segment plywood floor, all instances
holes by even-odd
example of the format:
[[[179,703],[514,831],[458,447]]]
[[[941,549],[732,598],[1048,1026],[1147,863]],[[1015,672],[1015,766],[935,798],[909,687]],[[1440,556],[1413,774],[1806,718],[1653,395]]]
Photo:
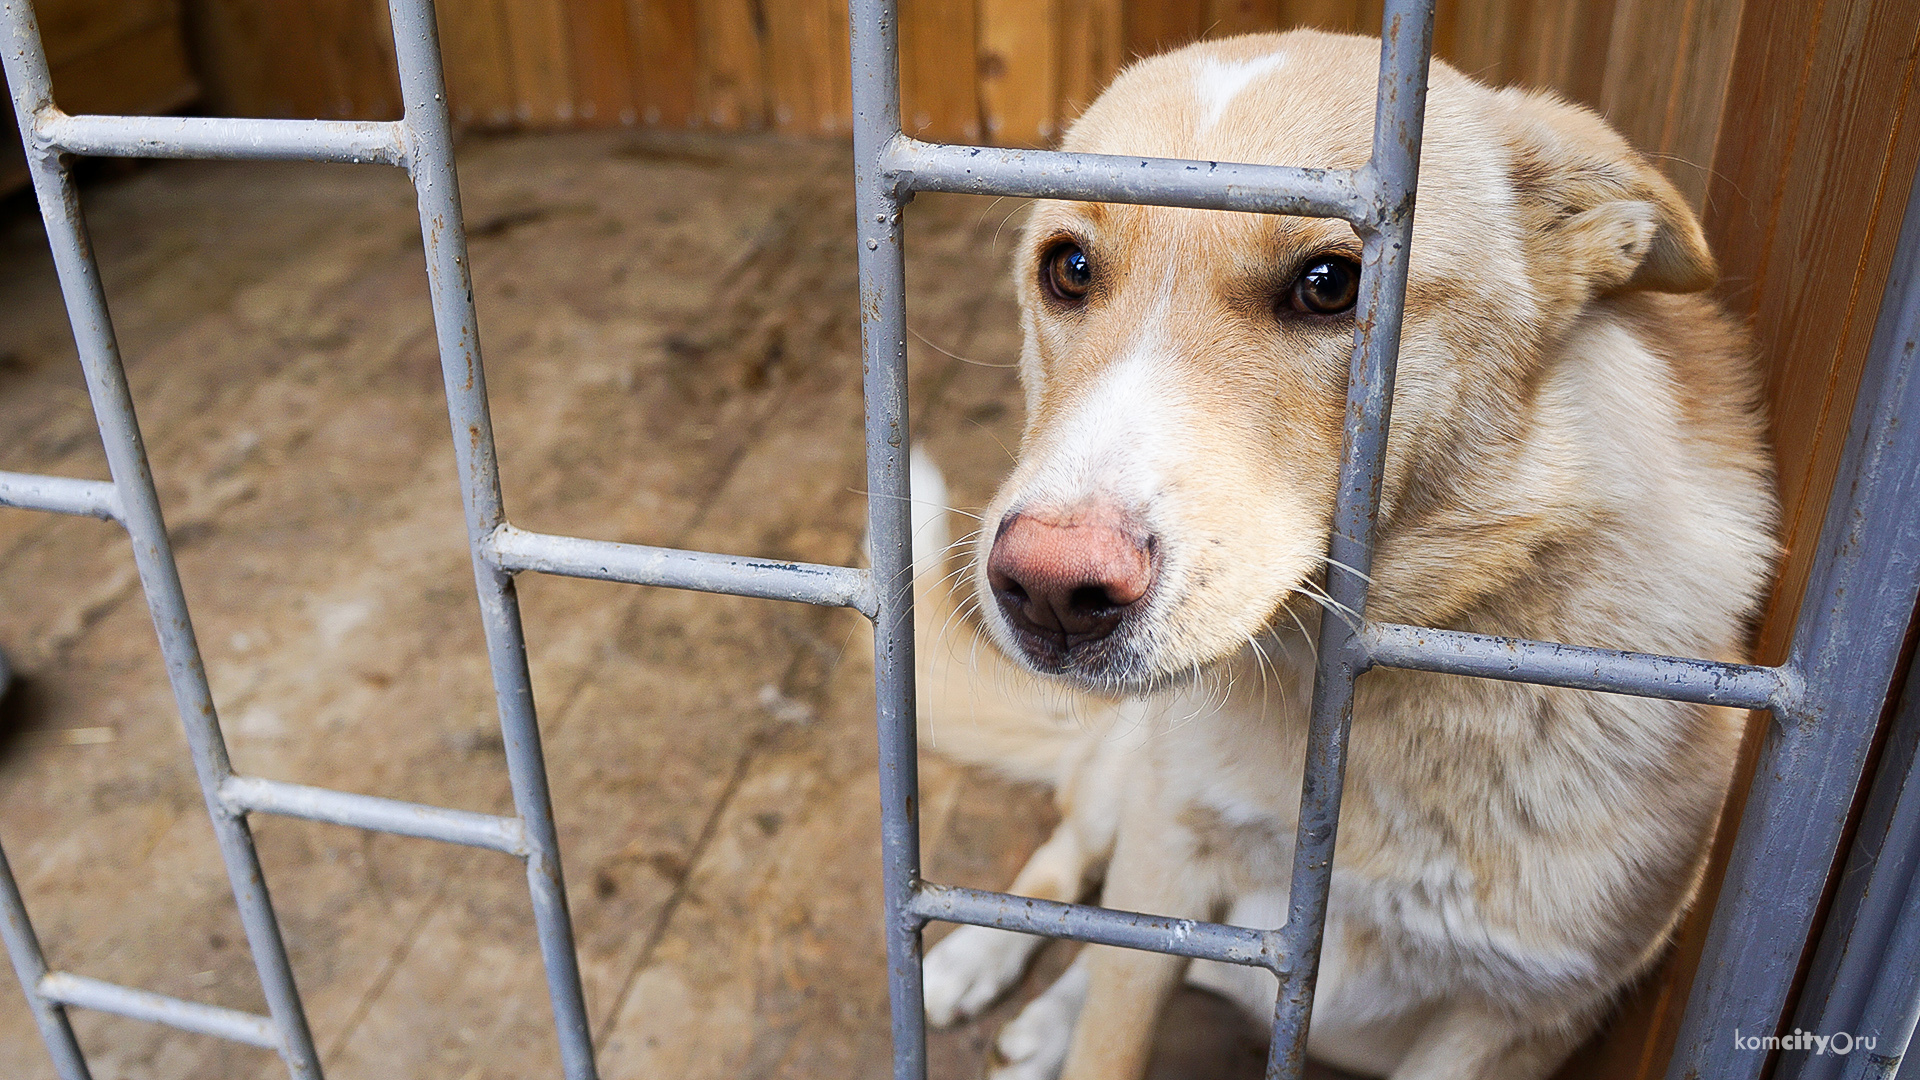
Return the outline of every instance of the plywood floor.
[[[467,562],[410,189],[399,175],[342,166],[156,164],[91,185],[88,209],[175,544],[236,765],[246,773],[496,813],[510,808]],[[526,576],[521,588],[591,1017],[606,1077],[878,1077],[887,1060],[870,680],[858,616],[779,604]],[[829,562],[855,559],[864,504],[850,162],[840,149],[762,140],[642,140],[621,134],[471,140],[459,155],[508,513],[528,529]],[[53,964],[64,969],[234,1008],[263,1008],[121,534],[92,521],[0,510],[0,641],[22,678],[0,709],[0,831]],[[557,1076],[551,1022],[519,864],[505,856],[268,817],[255,830],[329,1077],[478,1079]],[[1006,203],[924,196],[909,212],[916,429],[948,469],[962,505],[985,500],[1020,429]],[[103,478],[104,466],[37,220],[17,201],[0,209],[0,468]],[[1048,796],[929,759],[923,767],[927,863],[933,878],[1000,888],[1053,823]],[[100,1080],[284,1076],[271,1054],[97,1014],[75,1014]],[[1212,1000],[1192,994],[1167,1019],[1159,1077],[1258,1075],[1258,1054]],[[20,998],[0,985],[0,1072],[26,1080],[53,1075]],[[974,1078],[1009,1007],[934,1040],[936,1077]],[[1029,997],[1071,952],[1054,945],[1021,993]]]

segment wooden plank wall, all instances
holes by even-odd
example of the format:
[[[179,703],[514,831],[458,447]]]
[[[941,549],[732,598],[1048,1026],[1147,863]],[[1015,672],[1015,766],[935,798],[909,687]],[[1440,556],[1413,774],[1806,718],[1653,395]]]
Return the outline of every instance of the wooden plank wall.
[[[536,128],[635,125],[833,135],[846,132],[851,118],[844,0],[439,0],[440,19],[454,116],[469,126]],[[1381,0],[901,0],[903,115],[908,131],[926,138],[1030,146],[1048,145],[1126,61],[1197,39],[1302,25],[1376,33]],[[1697,205],[1704,199],[1742,0],[1462,0],[1442,4],[1435,32],[1439,54],[1487,80],[1546,86],[1607,112],[1642,146],[1672,163],[1671,172]],[[214,109],[249,116],[392,117],[398,98],[382,0],[187,0],[194,43]]]
[[[1544,86],[1599,109],[1663,167],[1700,211],[1723,268],[1720,297],[1750,322],[1765,370],[1785,509],[1783,578],[1757,637],[1761,661],[1781,660],[1796,613],[1920,145],[1920,125],[1911,114],[1920,37],[1920,0],[1442,0],[1435,38],[1439,55],[1487,81]],[[844,135],[850,117],[844,0],[438,0],[452,104],[461,123],[484,127],[640,126]],[[1203,37],[1298,25],[1375,32],[1380,0],[901,0],[903,107],[908,130],[929,138],[1021,145],[1047,145],[1128,59]],[[241,115],[392,117],[399,102],[382,0],[185,0],[209,109]],[[174,0],[40,0],[49,39],[78,43],[56,57],[56,82],[75,108],[141,110],[176,106],[192,91],[176,45],[148,37]],[[1663,1073],[1739,805],[1731,807],[1706,899],[1665,964],[1630,998],[1605,1038],[1579,1054],[1566,1076],[1650,1079]],[[145,67],[157,92],[141,100],[85,96],[112,71]],[[1745,790],[1755,739],[1735,789]]]
[[[71,112],[164,113],[185,105],[199,94],[189,65],[177,0],[39,0],[35,6],[57,99]],[[0,195],[26,183],[25,161],[9,107],[0,107]]]
[[[1756,659],[1768,664],[1784,661],[1804,589],[1920,151],[1920,116],[1916,116],[1915,78],[1920,49],[1920,16],[1911,0],[1750,0],[1738,21],[1707,187],[1704,222],[1724,275],[1717,292],[1732,310],[1749,320],[1766,374],[1783,505],[1784,566],[1757,636]],[[1676,949],[1626,1002],[1611,1032],[1568,1071],[1568,1080],[1656,1080],[1664,1075],[1741,808],[1737,793],[1724,817],[1701,900],[1679,931]],[[1766,718],[1756,713],[1737,773],[1735,793],[1743,792],[1752,775]],[[1681,133],[1692,123],[1681,112],[1690,92],[1681,87],[1670,100],[1660,130]],[[1649,42],[1663,52],[1700,48],[1683,42]],[[1701,22],[1719,28],[1731,20],[1710,15]]]

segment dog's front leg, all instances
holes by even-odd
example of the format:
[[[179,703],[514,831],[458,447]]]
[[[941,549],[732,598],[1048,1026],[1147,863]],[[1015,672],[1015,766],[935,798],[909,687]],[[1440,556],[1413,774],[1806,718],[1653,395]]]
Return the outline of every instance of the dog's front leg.
[[[1180,956],[1103,946],[1088,946],[1081,960],[1088,968],[1088,990],[1063,1071],[1063,1080],[1135,1080],[1147,1071],[1159,1015],[1167,1000],[1179,984],[1188,960]],[[1121,826],[1101,902],[1107,907],[1192,919],[1206,918],[1218,896],[1190,834],[1176,823],[1177,815],[1151,799],[1142,799],[1123,810]]]
[[[1392,1076],[1392,1080],[1538,1080],[1550,1076],[1591,1030],[1592,1022],[1571,1022],[1563,1017],[1517,1017],[1473,1004],[1459,1003],[1443,1008],[1427,1025]]]
[[[943,1027],[979,1013],[1019,981],[1029,960],[1045,939],[1028,934],[977,926],[960,926],[927,952],[924,967],[925,1014],[934,1025]],[[1050,839],[1037,850],[1010,887],[1013,894],[1065,902],[1080,900],[1090,874],[1106,853],[1089,850],[1071,818],[1060,825]]]

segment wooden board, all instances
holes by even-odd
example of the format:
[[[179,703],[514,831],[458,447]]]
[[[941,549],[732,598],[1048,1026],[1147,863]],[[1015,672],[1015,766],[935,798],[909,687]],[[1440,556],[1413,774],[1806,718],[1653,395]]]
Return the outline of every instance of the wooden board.
[[[1435,36],[1440,54],[1482,79],[1547,87],[1597,107],[1658,161],[1699,209],[1725,272],[1719,294],[1752,324],[1766,368],[1785,510],[1786,556],[1777,595],[1759,632],[1759,660],[1779,661],[1794,622],[1920,142],[1920,124],[1910,115],[1920,34],[1910,0],[1462,0],[1442,5]],[[462,123],[543,127],[635,122],[844,137],[851,113],[844,0],[438,0],[452,106]],[[902,0],[903,82],[908,130],[927,137],[1041,146],[1056,137],[1130,58],[1197,38],[1300,25],[1376,34],[1380,0]],[[188,0],[212,110],[242,115],[389,116],[398,107],[381,0]],[[175,22],[154,21],[170,0],[41,0],[63,105],[131,112],[176,106],[193,92]],[[1664,1068],[1738,807],[1730,808],[1705,903],[1682,928],[1678,947],[1568,1075],[1653,1079]],[[147,86],[145,97],[88,99],[94,86]],[[0,185],[21,162],[10,138]]]
[[[300,4],[262,5],[256,0],[188,0],[189,24],[195,38],[195,57],[208,89],[208,108],[229,115],[266,117],[394,119],[400,111],[399,91],[385,6],[375,0],[305,0]]]
[[[583,126],[601,127],[635,123],[639,115],[635,100],[636,70],[628,23],[630,7],[621,0],[569,0],[565,8],[574,81],[572,95],[577,113],[577,123]]]
[[[499,5],[511,56],[516,118],[528,127],[543,128],[557,126],[572,120],[575,114],[572,50],[566,12],[560,0],[501,0]]]
[[[33,7],[50,66],[56,67],[157,25],[179,26],[180,12],[176,0],[42,0]]]
[[[1121,0],[1058,0],[1059,25],[1057,39],[1059,49],[1056,124],[1063,129],[1089,105],[1125,62],[1124,6]]]
[[[1599,103],[1600,109],[1635,145],[1660,162],[1665,172],[1696,209],[1703,205],[1713,165],[1718,133],[1742,16],[1742,5],[1732,0],[1619,0],[1616,6]]]
[[[42,0],[37,9],[57,103],[71,113],[160,114],[179,109],[198,96],[200,87],[190,71],[178,6],[170,0]],[[9,108],[0,109],[0,195],[17,190],[28,182],[25,156]]]
[[[1277,18],[1278,29],[1305,27],[1338,32],[1350,32],[1378,35],[1381,25],[1381,0],[1283,0]]]
[[[1733,310],[1751,319],[1765,369],[1784,507],[1785,564],[1759,634],[1756,659],[1765,664],[1783,661],[1802,596],[1915,167],[1920,158],[1920,123],[1914,123],[1914,64],[1920,33],[1909,4],[1886,0],[1754,2],[1747,5],[1732,63],[1704,217],[1709,238],[1723,266],[1720,294]],[[1765,714],[1755,714],[1701,899],[1679,930],[1674,952],[1625,1002],[1608,1035],[1585,1051],[1563,1077],[1585,1080],[1655,1080],[1665,1073],[1755,761]]]
[[[436,0],[436,15],[443,51],[443,60],[451,109],[456,123],[501,129],[515,123],[515,101],[512,62],[507,43],[507,31],[495,0]]]
[[[1124,44],[1127,60],[1152,55],[1200,39],[1206,28],[1207,5],[1186,0],[1127,0],[1124,6]]]
[[[635,50],[635,79],[634,96],[639,106],[639,117],[645,124],[683,128],[694,124],[700,118],[700,51],[698,10],[694,0],[626,0]]]
[[[976,0],[899,0],[903,130],[914,137],[944,141],[979,142],[981,129],[979,107]]]
[[[986,141],[998,146],[1046,146],[1056,133],[1059,52],[1057,4],[1022,0],[979,0],[979,108]]]
[[[851,117],[851,91],[847,7],[841,0],[785,0],[779,3],[762,5],[766,28],[768,86],[774,127],[797,134],[834,134],[848,130]]]
[[[1210,0],[1205,5],[1205,14],[1203,18],[1204,36],[1211,38],[1226,37],[1244,33],[1267,32],[1280,28],[1284,0]]]
[[[701,122],[725,130],[755,129],[768,124],[766,24],[763,8],[752,0],[701,0],[696,10],[698,57],[698,105]]]

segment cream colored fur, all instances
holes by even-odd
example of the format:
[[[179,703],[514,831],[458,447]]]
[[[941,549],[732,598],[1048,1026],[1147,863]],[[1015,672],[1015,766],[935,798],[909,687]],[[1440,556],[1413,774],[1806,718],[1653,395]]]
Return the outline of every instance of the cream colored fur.
[[[1278,925],[1294,842],[1321,561],[1330,518],[1352,320],[1276,317],[1275,300],[1305,257],[1360,248],[1345,222],[1045,201],[1034,206],[1014,268],[1022,305],[1028,421],[1017,466],[982,519],[989,524],[1024,506],[1117,501],[1152,529],[1160,560],[1153,590],[1102,662],[1044,678],[1029,673],[984,581],[991,524],[973,557],[980,623],[999,650],[949,632],[957,597],[923,573],[922,717],[928,745],[949,755],[1055,785],[1065,821],[1012,885],[1016,892],[1073,900],[1176,916]],[[1546,95],[1490,89],[1434,64],[1409,289],[1369,618],[1574,643],[1737,660],[1774,559],[1774,499],[1746,340],[1716,306],[1694,295],[1716,276],[1696,220],[1669,184],[1595,115]],[[1683,704],[1379,669],[1360,679],[1310,1052],[1349,1069],[1399,1080],[1518,1080],[1547,1076],[1659,952],[1695,893],[1742,729],[1739,714]],[[1362,165],[1371,138],[1377,41],[1298,31],[1205,43],[1135,64],[1071,128],[1067,150],[1335,167]],[[1144,1070],[1157,1011],[1188,965],[1174,957],[1089,946],[1069,976],[1002,1034],[998,1076],[1128,1080]],[[1018,980],[1034,939],[963,927],[927,957],[929,1017],[944,1024],[975,1013]],[[1068,309],[1041,293],[1039,261],[1063,237],[1089,252],[1096,280],[1084,306]],[[1197,964],[1190,976],[1271,1015],[1271,975]]]

